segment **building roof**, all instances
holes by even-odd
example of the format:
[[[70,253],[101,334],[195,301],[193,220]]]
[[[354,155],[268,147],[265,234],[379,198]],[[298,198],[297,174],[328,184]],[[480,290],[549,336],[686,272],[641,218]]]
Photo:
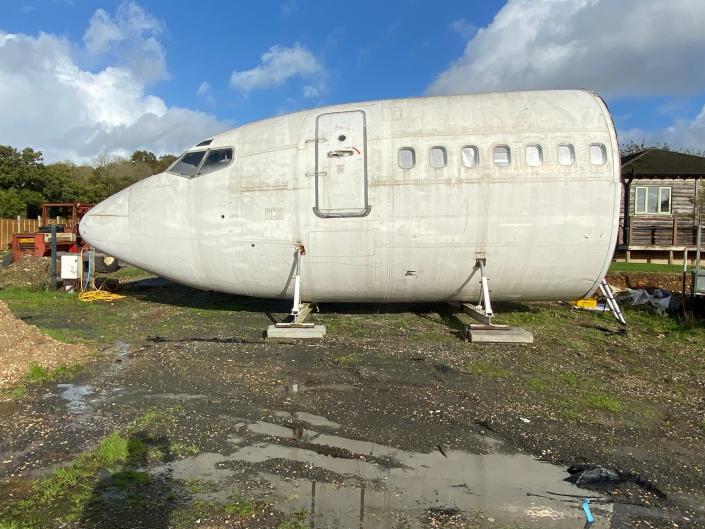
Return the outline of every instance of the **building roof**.
[[[705,157],[681,153],[654,147],[627,155],[622,158],[621,175],[626,178],[651,178],[655,177],[668,178],[705,178]]]

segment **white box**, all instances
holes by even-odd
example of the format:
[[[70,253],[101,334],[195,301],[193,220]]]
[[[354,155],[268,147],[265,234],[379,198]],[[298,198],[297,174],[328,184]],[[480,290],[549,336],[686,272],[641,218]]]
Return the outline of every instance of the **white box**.
[[[77,253],[76,255],[61,255],[61,279],[79,279],[79,267],[80,257]]]

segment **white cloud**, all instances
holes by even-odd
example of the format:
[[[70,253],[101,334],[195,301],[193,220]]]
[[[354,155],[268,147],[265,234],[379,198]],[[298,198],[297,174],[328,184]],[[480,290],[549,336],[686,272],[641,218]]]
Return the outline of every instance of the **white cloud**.
[[[298,10],[298,0],[284,0],[280,5],[280,9],[283,16],[289,16]]]
[[[469,39],[477,32],[478,28],[477,26],[469,22],[463,18],[455,20],[449,24],[449,29],[454,32],[458,34],[461,38],[465,39]]]
[[[215,104],[215,99],[212,93],[212,88],[209,82],[203,80],[197,88],[196,95],[207,103],[211,105]]]
[[[309,98],[317,97],[321,95],[322,93],[322,89],[316,86],[312,85],[305,85],[302,90],[303,94],[304,97]]]
[[[85,48],[93,56],[119,62],[123,66],[128,68],[136,75],[147,82],[154,82],[168,78],[165,53],[159,39],[165,28],[163,22],[154,17],[139,5],[132,1],[120,4],[117,8],[114,17],[101,8],[95,12],[83,37]]]
[[[316,85],[321,91],[324,87],[325,79],[325,71],[323,66],[309,50],[296,42],[293,47],[284,47],[275,45],[262,55],[260,64],[253,69],[242,71],[233,71],[230,80],[230,86],[246,93],[259,89],[264,89],[279,86],[291,78],[300,77],[316,81],[311,85]]]
[[[480,29],[468,43],[463,56],[437,77],[427,91],[432,94],[441,94],[498,90],[553,88],[592,88],[607,96],[622,96],[694,93],[705,88],[705,2],[696,0],[509,0],[487,27]]]
[[[649,129],[635,128],[619,131],[619,138],[621,143],[626,143],[633,141],[639,144],[643,143],[646,145],[666,144],[672,147],[677,148],[689,149],[698,152],[705,151],[705,107],[704,105],[699,114],[693,120],[686,120],[682,119],[676,120],[671,126],[661,129]]]
[[[128,65],[107,65],[92,71],[78,66],[75,56],[84,54],[81,48],[63,37],[44,33],[34,36],[6,33],[0,30],[0,107],[2,111],[0,122],[0,143],[19,147],[30,146],[43,151],[47,160],[69,159],[76,161],[90,161],[100,154],[126,154],[138,149],[149,149],[156,153],[175,153],[198,140],[228,128],[229,124],[217,120],[214,116],[182,108],[168,106],[161,98],[145,93],[147,79]],[[108,42],[116,42],[115,32],[105,27],[102,33],[95,33],[89,38],[95,51],[109,49]],[[95,28],[94,20],[104,20],[100,14],[99,19],[93,18],[90,27]]]

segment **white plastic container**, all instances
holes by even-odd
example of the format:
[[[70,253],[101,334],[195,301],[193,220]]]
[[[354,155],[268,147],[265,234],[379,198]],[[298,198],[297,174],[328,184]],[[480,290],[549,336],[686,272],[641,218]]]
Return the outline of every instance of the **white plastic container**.
[[[79,267],[80,257],[77,253],[76,255],[61,255],[61,279],[79,279]]]

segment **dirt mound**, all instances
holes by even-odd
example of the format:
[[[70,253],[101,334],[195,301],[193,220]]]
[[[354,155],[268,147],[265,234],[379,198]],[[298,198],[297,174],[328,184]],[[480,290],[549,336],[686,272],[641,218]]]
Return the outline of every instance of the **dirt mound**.
[[[21,259],[0,270],[0,288],[15,287],[23,287],[37,290],[49,287],[51,280],[50,275],[51,257],[42,257],[26,256]]]
[[[20,320],[11,312],[5,303],[0,302],[0,387],[10,386],[18,382],[27,371],[30,364],[35,362],[49,369],[53,368],[61,364],[69,364],[74,363],[86,357],[88,351],[83,345],[61,343],[42,333],[39,329]]]
[[[634,272],[612,272],[607,274],[607,280],[610,285],[621,288],[642,289],[654,289],[658,288],[674,292],[682,292],[682,274],[674,273],[656,273]],[[686,284],[686,292],[690,291],[691,276],[688,273]]]

